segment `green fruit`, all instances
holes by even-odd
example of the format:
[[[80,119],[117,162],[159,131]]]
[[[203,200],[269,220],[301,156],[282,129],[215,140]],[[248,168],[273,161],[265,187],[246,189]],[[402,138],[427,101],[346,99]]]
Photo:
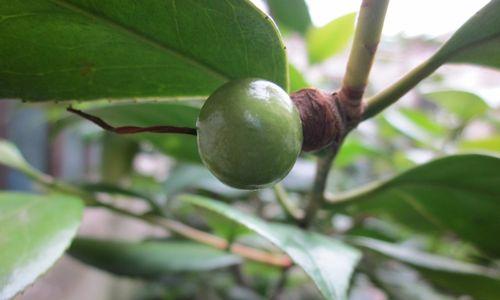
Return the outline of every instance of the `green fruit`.
[[[272,82],[258,79],[239,79],[225,84],[215,91],[206,101],[201,110],[197,123],[199,153],[206,167],[221,181],[233,187],[244,189],[256,189],[272,185],[285,177],[293,166],[301,150],[302,142],[302,128],[299,113],[286,92]]]

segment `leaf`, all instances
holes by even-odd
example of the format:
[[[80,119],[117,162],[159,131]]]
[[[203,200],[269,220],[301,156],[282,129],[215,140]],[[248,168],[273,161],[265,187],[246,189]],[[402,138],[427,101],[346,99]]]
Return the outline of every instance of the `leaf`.
[[[10,142],[6,140],[0,139],[0,164],[19,170],[23,170],[28,171],[32,170],[31,166],[28,163],[24,158],[16,146]]]
[[[305,34],[311,25],[311,19],[307,5],[304,0],[266,0],[272,16],[274,20],[278,23],[279,27],[286,30],[290,30]]]
[[[402,108],[398,111],[410,121],[420,128],[424,130],[430,134],[436,137],[443,136],[447,132],[446,128],[442,126],[433,119],[426,113],[419,110],[407,108]]]
[[[354,163],[362,157],[375,158],[379,157],[383,157],[382,152],[374,147],[364,143],[359,139],[347,138],[340,149],[340,151],[335,160],[335,165],[341,167],[345,167],[353,163]]]
[[[0,98],[20,98],[33,101],[112,98],[151,97],[169,98],[190,97],[205,97],[227,80],[246,77],[257,77],[272,81],[286,89],[288,85],[286,56],[283,43],[273,22],[249,1],[243,0],[182,1],[170,0],[153,0],[142,3],[132,0],[88,1],[80,0],[13,0],[0,4],[0,57],[9,58],[0,61]]]
[[[436,61],[445,61],[459,63],[466,63],[477,64],[496,68],[500,68],[500,53],[498,50],[500,47],[500,18],[497,17],[500,13],[500,0],[492,0],[484,7],[472,17],[460,28],[454,34],[432,58]]]
[[[492,0],[481,10],[464,24],[441,49],[437,56],[446,56],[450,57],[452,62],[460,62],[471,63],[500,68],[500,54],[497,50],[500,45],[500,22],[498,15],[500,12],[500,0]]]
[[[393,261],[387,261],[372,269],[371,276],[377,284],[377,287],[381,287],[389,298],[389,299],[402,300],[456,300],[456,297],[452,297],[441,293],[441,291],[437,290],[429,283],[423,280],[419,273],[415,270],[402,264],[398,264]]]
[[[459,144],[459,148],[464,151],[489,151],[493,153],[500,153],[500,136],[493,136],[493,137],[482,139],[464,140]]]
[[[217,213],[247,227],[258,234],[267,239],[290,256],[292,260],[300,266],[314,282],[320,291],[326,299],[345,299],[351,275],[355,266],[360,258],[359,252],[355,249],[347,246],[339,241],[311,232],[304,231],[296,227],[275,223],[269,223],[250,215],[245,214],[223,203],[203,197],[192,195],[183,195],[181,200]]]
[[[414,267],[442,288],[451,290],[457,293],[463,293],[478,299],[496,299],[500,293],[500,271],[481,266],[454,260],[449,258],[422,252],[399,245],[384,242],[373,239],[365,238],[356,238],[352,240],[353,244],[376,252],[388,257],[401,261]]]
[[[307,45],[309,57],[311,63],[319,63],[342,51],[346,48],[354,33],[354,26],[356,14],[354,13],[350,13],[334,20],[322,27],[318,28],[312,28],[307,35]]]
[[[236,189],[228,186],[219,181],[215,176],[210,173],[210,171],[201,165],[189,164],[180,164],[173,169],[170,174],[164,185],[164,189],[167,195],[171,196],[190,188],[207,190],[208,191],[230,198],[240,197],[249,193],[248,191]]]
[[[107,132],[105,132],[101,140],[101,179],[110,183],[117,182],[130,175],[133,170],[133,162],[134,158],[139,151],[139,146],[137,142],[133,140],[123,138],[122,136]]]
[[[369,213],[393,219],[410,228],[427,232],[446,231],[451,230],[464,240],[472,243],[487,253],[498,257],[500,253],[500,241],[497,237],[500,217],[500,184],[500,157],[472,154],[444,157],[416,167],[390,179],[377,184],[373,184],[331,199],[331,204],[344,206],[347,211],[354,214],[364,214]]]
[[[82,262],[117,275],[155,279],[160,279],[175,272],[209,271],[214,269],[223,268],[243,262],[239,257],[198,243],[183,241],[153,241],[135,242],[103,240],[79,237],[74,240],[68,252],[73,257]]]
[[[466,121],[476,117],[479,117],[485,113],[486,113],[489,107],[483,99],[475,94],[469,92],[457,90],[448,90],[444,91],[438,91],[424,94],[424,97],[438,104],[456,116]]]
[[[290,91],[294,92],[311,86],[306,80],[302,73],[297,69],[294,65],[290,64],[289,67]]]
[[[22,193],[0,192],[0,299],[9,299],[14,296],[36,280],[41,275],[48,270],[63,253],[74,236],[81,220],[83,205],[79,199],[63,195],[48,195],[44,196]]]
[[[437,128],[443,129],[441,132],[444,133],[444,129],[442,127],[437,127],[433,129],[429,125],[430,120],[426,120],[425,121],[426,117],[423,113],[419,115],[423,118],[419,118],[416,113],[413,115],[407,111],[397,111],[393,110],[393,111],[388,112],[383,116],[386,120],[389,125],[401,133],[410,138],[427,146],[436,147],[436,131],[441,130]]]
[[[182,103],[166,102],[164,103],[148,103],[134,104],[110,105],[94,108],[87,111],[89,113],[100,117],[115,126],[123,126],[127,125],[144,126],[169,125],[183,127],[196,127],[196,120],[200,109],[191,105]],[[174,158],[186,161],[201,163],[198,153],[198,149],[196,143],[196,137],[192,136],[177,134],[141,133],[128,136],[119,136],[123,139],[128,138],[141,141],[147,141],[154,145],[156,149]]]

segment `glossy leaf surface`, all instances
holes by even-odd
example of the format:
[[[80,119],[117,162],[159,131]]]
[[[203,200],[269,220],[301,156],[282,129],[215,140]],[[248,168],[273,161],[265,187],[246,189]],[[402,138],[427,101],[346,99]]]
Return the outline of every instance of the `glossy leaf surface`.
[[[134,0],[93,1],[89,0],[13,0],[0,3],[0,58],[0,98],[20,98],[33,101],[114,98],[149,97],[171,98],[200,96],[205,97],[227,80],[245,77],[259,77],[275,82],[283,87],[287,87],[287,61],[280,36],[272,21],[247,0],[182,1],[170,0],[166,1],[154,0],[140,3]]]
[[[241,212],[223,203],[203,197],[191,195],[181,196],[181,200],[212,211],[241,224],[265,238],[289,255],[293,261],[299,265],[308,275],[314,282],[320,291],[326,299],[345,299],[351,275],[360,257],[359,251],[331,238],[314,233],[301,230],[294,226],[275,223],[268,223],[256,217]]]
[[[64,252],[73,238],[80,223],[84,204],[78,199],[72,197],[60,195],[39,195],[9,192],[1,192],[0,198],[0,299],[8,299],[14,296],[36,280],[41,275],[47,271]]]

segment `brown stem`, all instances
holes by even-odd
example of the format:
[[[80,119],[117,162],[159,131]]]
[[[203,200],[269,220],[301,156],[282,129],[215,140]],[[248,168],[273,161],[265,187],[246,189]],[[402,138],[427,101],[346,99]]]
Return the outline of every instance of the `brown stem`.
[[[148,215],[149,216],[135,214],[135,213],[101,202],[94,202],[94,206],[102,207],[122,215],[145,221],[153,225],[159,226],[177,234],[190,239],[213,247],[222,250],[231,252],[245,258],[267,264],[284,267],[288,267],[292,265],[292,261],[288,256],[281,254],[270,253],[238,243],[230,243],[226,240],[222,238],[189,226],[177,221],[161,217]]]
[[[146,132],[163,133],[172,133],[193,135],[197,135],[197,132],[195,128],[184,127],[166,126],[157,126],[145,127],[129,126],[115,127],[109,124],[100,118],[96,116],[91,115],[80,110],[75,109],[71,107],[67,107],[67,111],[71,112],[77,115],[92,122],[103,129],[112,132],[119,134],[130,134]]]

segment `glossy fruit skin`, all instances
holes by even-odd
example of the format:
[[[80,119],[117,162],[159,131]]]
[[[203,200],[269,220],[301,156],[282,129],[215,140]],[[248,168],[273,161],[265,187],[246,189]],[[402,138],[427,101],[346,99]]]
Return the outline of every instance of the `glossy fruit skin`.
[[[220,180],[230,186],[242,189],[257,189],[270,186],[281,180],[289,173],[301,151],[302,141],[302,128],[299,113],[287,93],[274,83],[259,79],[250,78],[231,81],[225,84],[215,91],[204,103],[197,121],[197,137],[199,154],[206,167]]]

